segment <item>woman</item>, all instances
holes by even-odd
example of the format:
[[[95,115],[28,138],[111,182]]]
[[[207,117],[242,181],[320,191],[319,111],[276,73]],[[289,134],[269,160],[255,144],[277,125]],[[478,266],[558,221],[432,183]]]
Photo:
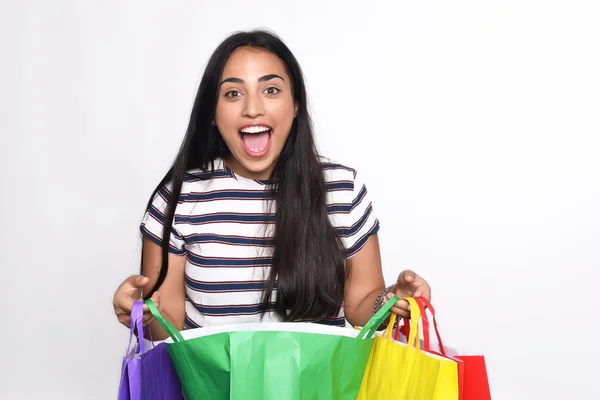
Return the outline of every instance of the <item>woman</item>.
[[[180,330],[222,324],[259,321],[307,321],[344,326],[346,321],[355,326],[364,325],[384,302],[393,296],[430,296],[430,285],[412,271],[401,272],[395,285],[384,287],[377,233],[379,225],[364,184],[355,170],[323,160],[316,151],[307,104],[305,86],[299,64],[284,43],[272,34],[261,30],[231,35],[213,53],[200,84],[185,138],[173,165],[151,196],[141,227],[143,235],[142,276],[133,276],[124,281],[114,295],[114,308],[120,322],[128,326],[131,306],[144,293],[145,298],[152,297],[162,313]],[[145,318],[154,339],[165,339],[167,335],[146,309]],[[408,316],[408,303],[400,300],[392,310],[399,315]]]

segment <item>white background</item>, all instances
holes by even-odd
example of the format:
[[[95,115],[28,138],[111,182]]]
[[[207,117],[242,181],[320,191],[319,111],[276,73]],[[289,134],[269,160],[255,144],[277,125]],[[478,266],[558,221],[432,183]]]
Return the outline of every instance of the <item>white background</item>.
[[[140,247],[138,226],[149,194],[168,167],[182,139],[197,86],[210,52],[232,31],[266,26],[279,34],[296,54],[305,72],[319,144],[323,154],[359,169],[366,180],[383,227],[380,234],[386,278],[391,282],[402,269],[412,268],[430,280],[446,343],[486,354],[494,399],[598,399],[598,287],[600,260],[600,123],[600,31],[598,2],[533,0],[477,1],[278,1],[19,1],[0,3],[0,155],[2,195],[0,199],[1,326],[0,399],[115,399],[121,360],[128,333],[112,313],[112,294],[123,278],[137,271]]]

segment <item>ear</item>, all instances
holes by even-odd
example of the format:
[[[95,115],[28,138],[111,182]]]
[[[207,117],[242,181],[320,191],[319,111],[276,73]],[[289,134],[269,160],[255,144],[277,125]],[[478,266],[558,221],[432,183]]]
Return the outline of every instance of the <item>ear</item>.
[[[295,110],[295,117],[297,117],[298,109],[298,104],[296,103],[294,108]]]

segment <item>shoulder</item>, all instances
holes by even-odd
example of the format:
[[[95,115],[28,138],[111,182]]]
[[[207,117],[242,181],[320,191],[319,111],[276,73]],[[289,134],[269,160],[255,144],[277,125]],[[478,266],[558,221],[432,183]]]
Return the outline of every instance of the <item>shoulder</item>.
[[[375,214],[372,202],[360,173],[353,167],[339,163],[329,159],[321,158],[327,186],[328,196],[327,210],[332,225],[336,230],[346,250],[347,257],[353,256],[364,246],[370,235],[376,233],[379,228],[379,222]]]
[[[203,168],[193,168],[187,169],[184,175],[179,197],[179,201],[186,197],[191,193],[201,193],[213,190],[230,190],[236,186],[236,180],[232,175],[230,170],[226,168],[224,163],[217,158],[214,163],[209,163],[207,167]],[[155,188],[154,201],[163,200],[166,202],[170,202],[173,190],[173,180],[169,180]]]
[[[352,183],[352,187],[357,177],[357,171],[353,168],[347,165],[342,164],[330,159],[323,157],[322,156],[320,160],[322,166],[325,179],[327,183],[340,182],[347,182]]]
[[[212,162],[202,168],[193,168],[187,170],[184,179],[184,183],[190,183],[202,181],[209,181],[215,179],[232,178],[231,172],[225,165],[223,161],[219,157]]]
[[[186,171],[183,182],[181,193],[200,192],[207,190],[213,185],[215,181],[218,181],[220,188],[231,186],[234,181],[231,171],[226,168],[224,163],[219,159],[215,159],[214,164],[210,163],[206,168],[193,168]]]

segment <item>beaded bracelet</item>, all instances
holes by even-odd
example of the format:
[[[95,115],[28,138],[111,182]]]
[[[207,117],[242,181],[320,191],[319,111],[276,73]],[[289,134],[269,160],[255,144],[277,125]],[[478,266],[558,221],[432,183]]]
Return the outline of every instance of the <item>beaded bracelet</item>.
[[[387,295],[392,292],[396,285],[390,285],[381,292],[378,296],[376,300],[374,308],[374,312],[376,313],[380,310]],[[389,322],[389,318],[387,318],[380,326],[377,330],[381,330],[386,328]]]

